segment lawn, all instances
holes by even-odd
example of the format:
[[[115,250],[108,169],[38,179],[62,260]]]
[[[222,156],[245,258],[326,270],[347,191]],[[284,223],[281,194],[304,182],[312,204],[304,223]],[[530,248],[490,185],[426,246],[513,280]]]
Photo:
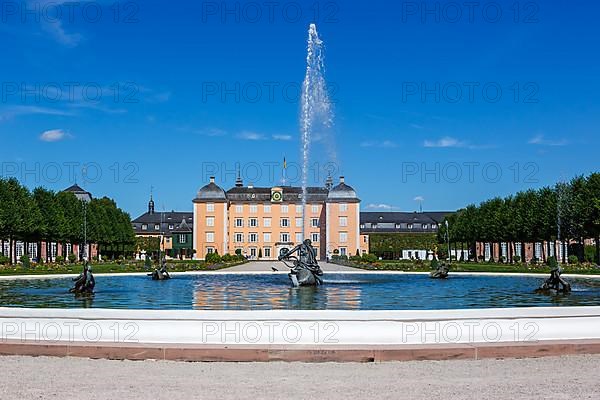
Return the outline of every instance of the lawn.
[[[32,264],[29,268],[24,267],[20,264],[16,265],[4,265],[0,266],[0,276],[21,275],[36,275],[59,274],[79,274],[82,270],[82,264],[78,263],[67,263],[63,264],[46,264],[38,265]],[[230,267],[244,263],[243,261],[238,261],[226,263],[212,264],[208,264],[202,261],[193,261],[168,261],[168,272],[210,271],[217,270]],[[93,263],[91,266],[94,274],[113,273],[123,273],[150,272],[151,268],[145,267],[143,262],[124,262],[122,263],[113,262],[109,263]]]

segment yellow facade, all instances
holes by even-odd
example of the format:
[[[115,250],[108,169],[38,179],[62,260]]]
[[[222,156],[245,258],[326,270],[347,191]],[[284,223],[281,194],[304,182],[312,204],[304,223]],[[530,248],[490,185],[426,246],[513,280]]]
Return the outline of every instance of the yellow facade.
[[[235,187],[226,192],[216,184],[212,177],[210,183],[200,189],[194,203],[194,247],[197,259],[203,259],[207,253],[215,251],[222,255],[240,253],[254,260],[276,260],[282,249],[289,249],[307,238],[311,240],[321,260],[336,254],[353,255],[368,248],[368,243],[364,244],[359,232],[360,202],[353,189],[345,184],[342,177],[338,186],[327,188],[308,188],[306,206],[302,205],[302,192],[300,188],[289,187],[255,188],[251,186],[243,187],[239,181]]]

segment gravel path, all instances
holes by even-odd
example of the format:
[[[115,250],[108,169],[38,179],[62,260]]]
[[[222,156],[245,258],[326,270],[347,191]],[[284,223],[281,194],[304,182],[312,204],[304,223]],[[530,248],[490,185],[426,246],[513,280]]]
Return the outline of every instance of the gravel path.
[[[150,399],[154,400],[203,399],[339,399],[442,399],[446,400],[523,399],[600,399],[599,373],[600,356],[574,356],[569,357],[516,360],[502,360],[423,362],[368,364],[236,363],[182,363],[159,361],[120,361],[62,358],[0,357],[0,399],[30,400],[35,399]]]

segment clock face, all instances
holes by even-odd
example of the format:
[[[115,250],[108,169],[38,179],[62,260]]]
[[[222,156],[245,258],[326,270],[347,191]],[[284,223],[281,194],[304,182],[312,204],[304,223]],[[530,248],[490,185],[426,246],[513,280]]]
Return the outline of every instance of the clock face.
[[[282,193],[278,191],[274,191],[273,193],[272,191],[271,200],[274,202],[281,202],[282,200]]]

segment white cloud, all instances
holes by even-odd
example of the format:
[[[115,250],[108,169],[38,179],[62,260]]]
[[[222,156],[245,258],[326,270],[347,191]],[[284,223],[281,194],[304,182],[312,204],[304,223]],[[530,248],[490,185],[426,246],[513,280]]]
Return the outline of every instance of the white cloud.
[[[425,140],[423,146],[430,148],[455,148],[466,147],[466,143],[452,137],[447,136],[436,140]]]
[[[420,129],[418,130],[424,129],[424,126],[414,123],[411,123],[409,126],[415,129]]]
[[[271,137],[275,140],[285,141],[289,141],[292,140],[292,136],[290,135],[286,135],[276,134]]]
[[[0,113],[0,120],[9,119],[17,116],[26,115],[43,115],[66,116],[70,116],[74,115],[73,113],[57,109],[35,106],[30,106],[23,105],[19,106],[14,106],[3,109]]]
[[[366,141],[361,143],[360,146],[363,147],[369,147],[388,148],[393,148],[398,147],[396,143],[389,140],[384,140],[382,141]]]
[[[564,146],[568,144],[568,141],[565,139],[546,139],[543,134],[539,134],[529,139],[528,143],[532,145],[547,146]]]
[[[63,140],[68,137],[71,136],[63,130],[61,129],[55,129],[53,130],[48,130],[44,132],[40,135],[40,140],[44,141],[45,142],[57,142]]]
[[[237,137],[238,138],[242,140],[246,140],[255,141],[264,140],[267,138],[262,134],[258,133],[249,131],[245,131],[238,134]]]
[[[369,204],[365,207],[368,209],[381,210],[392,210],[394,207],[392,205],[386,204],[375,204],[371,203],[373,204]]]

